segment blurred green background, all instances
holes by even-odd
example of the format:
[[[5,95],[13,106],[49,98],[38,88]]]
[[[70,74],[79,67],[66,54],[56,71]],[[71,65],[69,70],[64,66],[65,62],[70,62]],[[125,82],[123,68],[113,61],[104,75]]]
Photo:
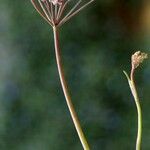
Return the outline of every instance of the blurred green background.
[[[60,31],[61,45],[65,71],[75,107],[79,116],[83,128],[92,150],[135,150],[135,144],[137,127],[136,108],[125,77],[121,70],[129,71],[130,67],[130,58],[131,54],[138,50],[149,53],[150,47],[150,0],[95,0],[95,2],[63,26]],[[0,150],[82,150],[82,148],[69,114],[60,84],[55,59],[52,30],[49,26],[37,13],[29,1],[9,0],[0,0],[0,96]],[[143,150],[150,150],[150,90],[150,61],[148,60],[137,70],[136,79],[143,109],[143,139],[142,144]]]

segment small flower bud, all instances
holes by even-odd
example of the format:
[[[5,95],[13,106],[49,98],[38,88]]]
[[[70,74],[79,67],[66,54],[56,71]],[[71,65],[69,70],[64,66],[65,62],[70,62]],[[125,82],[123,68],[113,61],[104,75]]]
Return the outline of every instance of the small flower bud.
[[[143,53],[139,51],[138,51],[134,53],[131,58],[132,65],[132,69],[136,69],[143,61],[143,60],[148,58],[148,55],[145,53]]]

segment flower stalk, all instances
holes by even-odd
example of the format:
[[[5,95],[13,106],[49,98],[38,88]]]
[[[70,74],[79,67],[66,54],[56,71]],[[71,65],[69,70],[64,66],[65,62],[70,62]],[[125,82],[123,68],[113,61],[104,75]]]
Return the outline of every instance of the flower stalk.
[[[59,36],[58,29],[57,27],[53,27],[54,36],[55,50],[56,59],[59,75],[61,84],[64,94],[69,110],[74,124],[80,140],[84,149],[85,150],[90,150],[88,143],[85,137],[83,132],[78,118],[73,105],[70,94],[69,95],[69,91],[65,77],[62,64],[60,51],[59,40]]]
[[[124,71],[123,71],[127,78],[131,92],[134,98],[137,110],[138,120],[138,129],[137,133],[136,146],[136,150],[141,150],[142,133],[142,111],[140,103],[140,101],[136,87],[134,79],[134,74],[136,69],[143,61],[145,59],[148,57],[146,53],[142,53],[139,51],[138,51],[132,55],[131,59],[131,63],[132,67],[131,66],[130,78],[129,75]]]
[[[60,80],[63,91],[66,101],[71,116],[75,127],[82,145],[84,150],[90,150],[88,143],[83,132],[77,115],[73,105],[69,91],[69,90],[65,77],[63,69],[63,67],[61,59],[61,53],[59,39],[59,30],[60,26],[61,26],[77,14],[84,8],[94,1],[95,0],[90,0],[90,1],[84,4],[81,4],[82,0],[80,0],[71,8],[69,12],[66,13],[66,8],[71,0],[40,0],[34,1],[36,0],[31,0],[32,3],[34,7],[37,11],[44,19],[51,27],[52,25],[54,37],[55,53],[57,66]]]

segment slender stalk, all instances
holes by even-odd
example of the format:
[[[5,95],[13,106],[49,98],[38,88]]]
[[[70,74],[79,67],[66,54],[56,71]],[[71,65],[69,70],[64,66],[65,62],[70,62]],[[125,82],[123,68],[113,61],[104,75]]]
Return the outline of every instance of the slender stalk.
[[[131,70],[131,72],[130,79],[131,77],[130,85],[131,91],[135,100],[136,108],[137,108],[138,120],[138,130],[137,135],[136,146],[136,150],[140,150],[141,148],[142,133],[142,113],[140,103],[139,97],[137,91],[134,80],[134,74],[133,76],[134,72],[134,71]]]
[[[57,19],[60,19],[62,14],[64,11],[67,5],[70,1],[71,0],[67,0],[62,6],[60,9],[59,13],[58,11]]]
[[[41,7],[47,18],[51,23],[51,20],[44,7],[41,1],[39,0],[38,1]]]
[[[31,0],[31,4],[32,3],[34,7],[40,15],[46,22],[52,26],[53,26],[52,22],[50,22],[43,12],[41,12],[40,8],[38,6],[35,2],[34,0]]]
[[[66,22],[70,19],[77,14],[83,9],[88,6],[88,5],[94,1],[95,0],[91,0],[85,4],[71,14],[66,18],[61,20],[59,24],[59,26],[60,26]]]
[[[46,2],[45,0],[44,4],[50,17],[51,23],[53,19],[54,18],[52,18],[50,6],[47,0]]]
[[[57,65],[60,79],[62,87],[66,101],[72,118],[74,124],[78,134],[80,140],[84,149],[85,150],[90,150],[89,146],[83,132],[81,127],[80,124],[79,120],[75,111],[74,107],[72,103],[71,96],[70,96],[66,80],[65,78],[63,69],[61,59],[60,49],[59,42],[59,35],[58,30],[56,26],[53,27],[54,36],[55,52]]]
[[[67,14],[62,20],[63,22],[71,13],[72,15],[72,13],[79,5],[82,1],[83,0],[79,0],[75,5]]]
[[[136,142],[136,150],[141,150],[141,146],[142,134],[142,114],[140,102],[136,87],[134,80],[134,71],[135,70],[131,69],[130,79],[128,75],[124,70],[124,73],[126,76],[128,80],[129,86],[130,86],[131,92],[134,98],[136,106],[138,118],[138,128]]]

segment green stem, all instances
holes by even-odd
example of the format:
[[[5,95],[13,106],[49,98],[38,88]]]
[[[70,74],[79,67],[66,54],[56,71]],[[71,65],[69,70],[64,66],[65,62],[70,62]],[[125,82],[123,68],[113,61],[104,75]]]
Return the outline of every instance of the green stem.
[[[74,107],[72,103],[71,96],[70,96],[66,80],[65,78],[63,69],[61,59],[60,49],[59,42],[59,35],[58,30],[56,26],[53,27],[54,36],[55,52],[57,65],[60,79],[62,87],[66,101],[72,118],[74,124],[78,134],[80,140],[84,149],[85,150],[90,150],[88,143],[85,137],[81,127],[80,124],[79,120],[75,111]]]
[[[131,69],[130,79],[128,75],[125,71],[123,71],[127,78],[132,94],[134,98],[137,110],[138,118],[138,129],[137,133],[136,146],[136,150],[141,150],[141,146],[142,134],[142,112],[139,98],[135,84],[134,79],[134,71],[135,70]]]
[[[130,82],[130,86],[133,96],[134,97],[137,110],[138,118],[138,130],[137,135],[136,146],[136,150],[140,150],[141,148],[142,133],[142,113],[140,103],[139,97],[137,92],[135,84],[133,78],[132,78]]]

